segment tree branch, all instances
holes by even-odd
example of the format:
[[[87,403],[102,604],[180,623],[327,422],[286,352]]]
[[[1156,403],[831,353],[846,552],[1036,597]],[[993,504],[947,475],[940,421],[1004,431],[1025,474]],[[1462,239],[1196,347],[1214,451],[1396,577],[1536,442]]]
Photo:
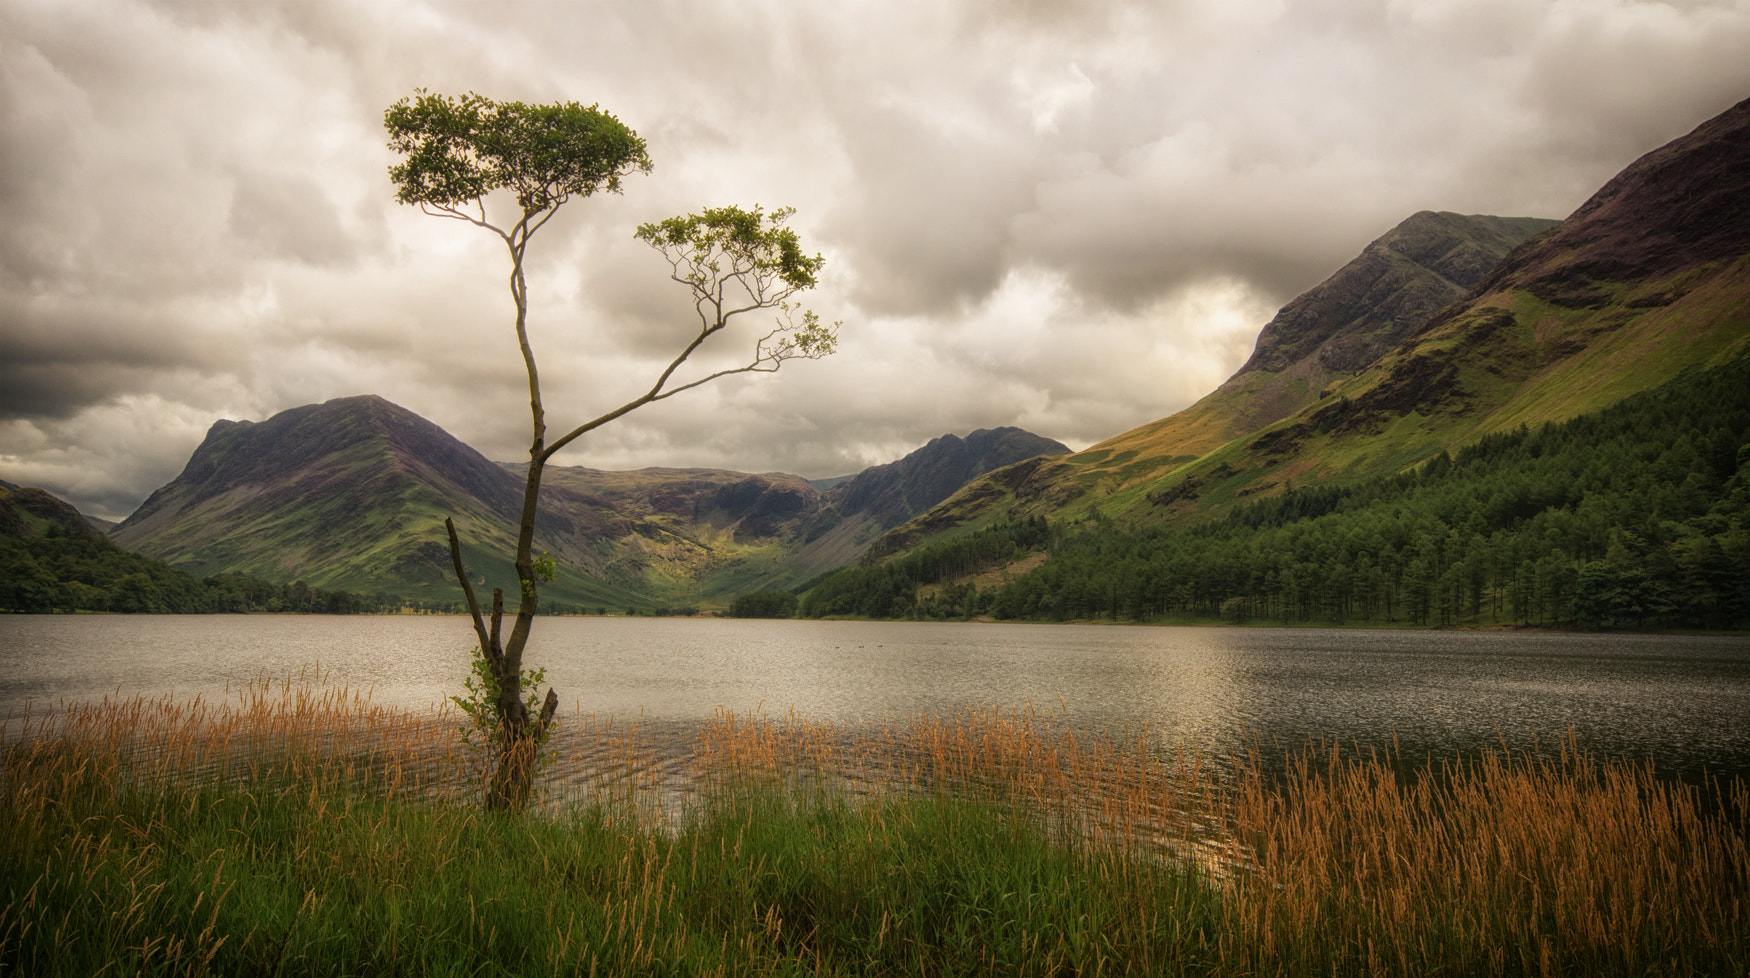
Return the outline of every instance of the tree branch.
[[[559,704],[559,700],[555,689],[550,686],[547,691],[538,718],[537,739],[544,737],[556,713]]]
[[[466,600],[483,653],[491,660],[495,643],[490,640],[483,618],[480,606],[470,580],[465,572],[461,555],[458,537],[451,518],[446,517],[445,522],[455,574],[463,589]]]
[[[458,220],[486,229],[505,237],[505,232],[485,219],[485,214],[483,200],[474,200],[480,212],[480,216],[476,217],[451,206],[420,202],[420,210],[426,215]]]
[[[501,667],[503,656],[501,640],[501,628],[504,609],[503,589],[494,587],[493,594],[489,642],[489,660],[492,664],[496,674]]]

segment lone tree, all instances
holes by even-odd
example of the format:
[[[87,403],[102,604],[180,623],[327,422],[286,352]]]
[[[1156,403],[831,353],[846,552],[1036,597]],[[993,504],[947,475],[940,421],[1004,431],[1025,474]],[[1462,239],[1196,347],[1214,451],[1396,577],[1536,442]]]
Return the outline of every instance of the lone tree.
[[[389,144],[403,159],[389,170],[398,202],[492,231],[502,239],[510,256],[509,288],[515,307],[514,329],[527,372],[532,431],[514,564],[521,592],[509,638],[502,637],[503,591],[495,587],[488,620],[466,573],[453,520],[445,519],[453,565],[471,613],[491,697],[480,720],[498,731],[497,760],[486,796],[489,808],[520,809],[528,800],[538,749],[558,706],[557,693],[549,687],[536,717],[524,697],[523,654],[537,610],[539,580],[553,580],[552,558],[532,552],[544,464],[575,439],[640,407],[732,374],[775,371],[787,360],[821,358],[835,350],[838,324],[825,325],[790,300],[813,285],[825,259],[803,254],[796,233],[784,225],[793,211],[722,207],[639,226],[635,236],[662,254],[670,266],[670,278],[690,289],[698,319],[697,330],[642,394],[549,440],[536,360],[527,332],[528,295],[523,265],[529,240],[572,198],[620,190],[623,176],[652,169],[644,141],[612,115],[574,102],[542,105],[495,101],[472,93],[460,98],[420,91],[385,110]],[[756,341],[751,358],[744,364],[683,381],[676,376],[683,363],[737,317],[761,310],[775,311],[773,327]]]

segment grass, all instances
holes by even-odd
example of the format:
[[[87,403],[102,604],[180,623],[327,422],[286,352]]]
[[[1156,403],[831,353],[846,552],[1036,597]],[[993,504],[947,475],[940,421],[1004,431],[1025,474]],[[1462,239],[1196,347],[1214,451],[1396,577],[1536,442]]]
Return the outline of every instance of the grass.
[[[1075,730],[1053,714],[988,710],[848,731],[793,716],[776,720],[722,713],[679,746],[655,744],[634,728],[577,721],[549,774],[546,804],[521,818],[481,812],[452,717],[387,711],[344,689],[264,680],[215,703],[120,700],[7,720],[0,774],[0,974],[620,975],[905,974],[1742,974],[1750,964],[1750,874],[1742,783],[1713,796],[1656,779],[1651,768],[1595,763],[1569,741],[1555,757],[1483,755],[1400,775],[1402,759],[1315,748],[1272,770],[1255,756],[1221,771],[1151,746],[1145,731],[1114,737]]]

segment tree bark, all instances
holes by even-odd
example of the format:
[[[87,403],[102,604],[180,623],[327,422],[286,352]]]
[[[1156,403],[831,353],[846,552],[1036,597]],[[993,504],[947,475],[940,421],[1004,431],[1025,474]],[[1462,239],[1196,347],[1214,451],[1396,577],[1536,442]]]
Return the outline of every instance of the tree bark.
[[[557,693],[549,687],[541,713],[532,726],[521,688],[523,654],[538,607],[538,580],[534,569],[532,550],[542,476],[547,455],[544,449],[545,423],[538,371],[526,330],[527,294],[522,261],[528,233],[514,231],[505,238],[513,262],[509,285],[516,308],[515,331],[528,375],[532,433],[514,564],[520,591],[516,615],[508,639],[498,648],[499,621],[502,614],[502,593],[496,591],[491,645],[498,649],[494,664],[499,690],[497,708],[503,736],[499,760],[488,795],[489,810],[519,810],[527,805],[538,763],[538,750],[558,705]],[[518,228],[526,228],[531,215],[526,213]]]

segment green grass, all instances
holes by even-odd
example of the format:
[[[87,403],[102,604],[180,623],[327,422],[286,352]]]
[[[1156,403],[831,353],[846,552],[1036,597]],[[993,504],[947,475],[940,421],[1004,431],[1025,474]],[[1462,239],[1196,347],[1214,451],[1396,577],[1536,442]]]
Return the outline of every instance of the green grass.
[[[390,803],[342,791],[307,792],[253,787],[142,792],[112,804],[67,806],[9,847],[8,904],[0,958],[13,973],[40,975],[123,973],[443,974],[886,973],[1043,974],[1133,970],[1139,951],[1164,965],[1198,952],[1199,940],[1179,944],[1173,930],[1207,933],[1215,912],[1214,894],[1158,875],[1152,886],[1101,887],[1090,859],[1051,845],[990,805],[931,800],[858,808],[827,798],[797,801],[766,791],[714,798],[676,835],[652,831],[593,808],[559,821],[487,815],[464,809]],[[1145,924],[1164,914],[1178,926],[1154,931]]]
[[[1162,759],[1141,737],[1112,739],[1070,730],[1056,716],[984,710],[850,734],[793,717],[774,723],[725,714],[701,728],[687,764],[697,780],[679,811],[650,803],[635,736],[603,727],[579,739],[599,746],[597,777],[523,816],[484,813],[470,802],[449,719],[387,712],[343,691],[255,684],[226,706],[127,701],[9,725],[0,824],[0,974],[522,975],[527,974],[762,975],[1738,974],[1750,960],[1742,786],[1735,820],[1639,769],[1592,764],[1570,742],[1559,759],[1483,757],[1403,780],[1386,761],[1314,750],[1272,775],[1255,760],[1221,780],[1186,758]],[[1202,848],[1185,846],[1195,822]]]

